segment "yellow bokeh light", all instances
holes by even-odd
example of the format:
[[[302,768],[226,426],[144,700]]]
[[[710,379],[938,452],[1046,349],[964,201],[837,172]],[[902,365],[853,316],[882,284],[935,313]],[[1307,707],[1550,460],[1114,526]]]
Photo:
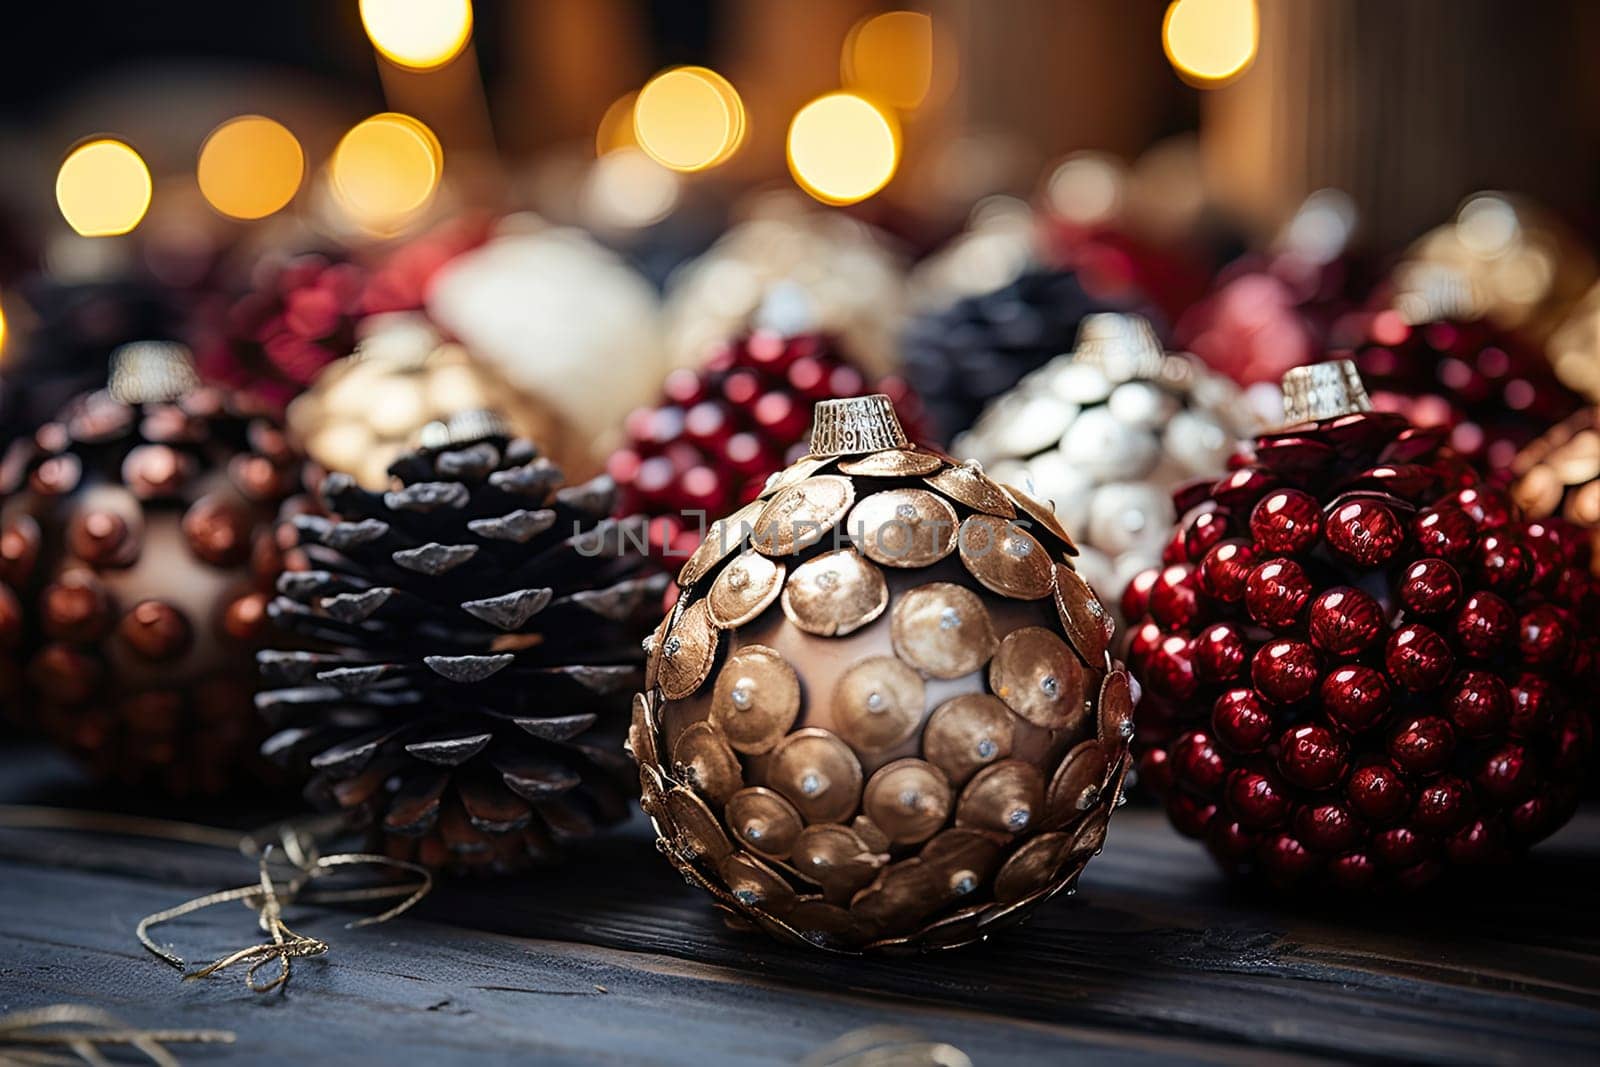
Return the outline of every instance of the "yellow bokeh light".
[[[360,15],[369,39],[380,54],[397,65],[414,70],[430,70],[451,62],[465,47],[473,30],[473,10],[470,0],[360,0]]]
[[[1179,75],[1192,84],[1205,88],[1217,87],[1235,78],[1246,70],[1255,57],[1259,40],[1258,14],[1255,0],[1176,0],[1167,9],[1163,25],[1163,45],[1168,59]]]
[[[596,155],[601,156],[625,148],[637,147],[638,143],[634,131],[634,109],[639,93],[631,92],[615,100],[606,110],[597,126],[596,137]]]
[[[443,156],[439,142],[430,129],[412,116],[385,112],[362,121],[345,134],[337,146],[328,166],[335,198],[358,225],[373,232],[383,233],[397,230],[430,202],[442,178]]]
[[[890,181],[898,166],[900,152],[899,131],[895,120],[863,97],[838,91],[821,97],[804,106],[795,116],[788,131],[787,151],[790,169],[797,183],[818,200],[835,205],[855,203],[874,195]]]
[[[6,323],[3,302],[0,302],[0,360],[3,360],[5,353]]]
[[[633,104],[633,132],[639,146],[653,159],[671,169],[688,172],[704,170],[726,161],[738,149],[745,135],[745,109],[739,94],[725,78],[704,67],[679,67],[664,72],[651,79],[639,93]]]
[[[96,139],[73,150],[62,163],[56,182],[57,203],[65,219],[78,234],[90,237],[113,236],[129,233],[141,222],[150,206],[153,186],[149,171],[140,155],[129,145],[113,139]]]
[[[303,150],[292,132],[275,120],[257,115],[247,115],[228,120],[212,131],[200,149],[197,166],[197,179],[201,192],[209,204],[224,215],[245,220],[264,218],[283,208],[295,197],[304,175],[305,163]]]
[[[841,74],[845,87],[901,110],[915,110],[927,97],[933,81],[934,55],[934,32],[932,19],[929,15],[908,11],[895,11],[874,16],[856,24],[847,38],[841,60]]]

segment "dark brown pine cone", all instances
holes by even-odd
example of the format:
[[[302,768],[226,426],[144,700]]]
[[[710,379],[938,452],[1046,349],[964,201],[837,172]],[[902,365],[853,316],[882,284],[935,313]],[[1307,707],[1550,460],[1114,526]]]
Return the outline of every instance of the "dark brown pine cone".
[[[301,490],[301,464],[272,420],[195,383],[194,372],[182,347],[157,341],[124,345],[113,357],[110,390],[79,396],[31,437],[15,444],[0,467],[0,704],[12,718],[69,748],[103,778],[176,796],[211,795],[249,783],[262,730],[251,710],[251,657],[262,636],[272,581],[280,566],[272,531],[285,499]]]
[[[642,683],[642,642],[655,620],[666,579],[644,569],[644,519],[613,519],[615,488],[607,477],[563,489],[561,472],[525,440],[509,439],[481,417],[467,417],[442,434],[448,441],[407,454],[390,467],[396,485],[388,492],[367,492],[345,475],[331,475],[321,489],[329,517],[302,515],[291,520],[310,569],[283,573],[270,614],[283,628],[314,642],[315,651],[267,651],[259,659],[269,687],[256,702],[275,730],[264,751],[310,770],[307,795],[320,806],[351,811],[391,855],[458,872],[498,872],[553,858],[563,842],[625,817],[636,777],[622,749],[632,692]]]

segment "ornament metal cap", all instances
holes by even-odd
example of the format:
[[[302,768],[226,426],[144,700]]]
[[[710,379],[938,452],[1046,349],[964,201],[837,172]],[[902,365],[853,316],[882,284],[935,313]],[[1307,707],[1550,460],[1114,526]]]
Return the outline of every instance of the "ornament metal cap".
[[[1483,315],[1483,308],[1472,280],[1455,267],[1424,263],[1402,268],[1399,273],[1398,290],[1392,302],[1394,308],[1408,325],[1415,326],[1447,319],[1475,320]]]
[[[810,441],[810,453],[814,458],[869,453],[890,449],[908,448],[909,441],[900,424],[889,398],[881,393],[867,396],[818,401],[814,409],[814,418]]]
[[[174,342],[158,341],[142,341],[125,344],[114,350],[111,356],[108,391],[114,399],[124,404],[163,403],[175,401],[200,385],[188,347]]]
[[[1154,379],[1161,375],[1165,360],[1165,353],[1151,323],[1140,315],[1113,313],[1097,313],[1084,318],[1073,354],[1073,361],[1097,367],[1111,380]]]
[[[1317,363],[1291,369],[1283,377],[1284,425],[1294,425],[1372,410],[1372,405],[1355,364],[1347,359]]]

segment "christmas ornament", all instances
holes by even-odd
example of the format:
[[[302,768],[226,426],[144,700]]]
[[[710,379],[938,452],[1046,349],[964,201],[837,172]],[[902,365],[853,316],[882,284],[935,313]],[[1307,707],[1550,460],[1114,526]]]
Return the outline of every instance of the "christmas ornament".
[[[580,231],[516,217],[503,221],[496,236],[479,248],[457,257],[435,276],[428,290],[427,313],[440,328],[524,397],[557,416],[587,448],[587,454],[562,456],[570,475],[580,478],[598,470],[619,442],[619,429],[627,413],[654,396],[667,370],[661,355],[658,299],[654,288],[617,256]]]
[[[1100,845],[1123,784],[1133,698],[1127,675],[1106,653],[1113,631],[1108,613],[1067,562],[1073,546],[1045,505],[989,479],[979,470],[909,444],[885,395],[819,403],[809,454],[772,478],[761,496],[714,527],[677,576],[684,593],[651,639],[645,691],[636,699],[629,746],[639,764],[643,801],[670,861],[728,912],[783,938],[843,952],[903,951],[963,944],[1002,927],[1073,882]]]
[[[267,687],[255,701],[274,731],[263,750],[276,759],[310,769],[307,795],[322,807],[349,811],[391,857],[458,872],[495,872],[554,857],[561,844],[624,816],[631,775],[620,749],[628,696],[641,680],[640,639],[649,631],[666,579],[645,573],[643,519],[612,520],[615,491],[607,478],[563,487],[561,471],[488,414],[467,412],[426,433],[424,446],[395,461],[389,491],[363,490],[349,475],[329,474],[320,488],[327,515],[297,515],[292,526],[309,569],[284,572],[269,613],[283,629],[305,639],[312,649],[268,652],[258,657]]]
[[[1518,449],[1578,407],[1580,400],[1557,381],[1543,359],[1485,320],[1468,284],[1458,275],[1439,270],[1411,270],[1401,277],[1387,308],[1352,315],[1335,327],[1334,354],[1351,357],[1369,386],[1375,409],[1400,414],[1416,426],[1445,428],[1450,448],[1489,474],[1508,468]]]
[[[678,369],[666,379],[662,404],[634,411],[626,422],[627,444],[611,456],[606,468],[622,490],[623,513],[641,512],[658,518],[653,540],[681,556],[699,546],[708,517],[722,516],[755,498],[770,475],[802,454],[812,406],[817,400],[858,396],[873,388],[890,394],[897,411],[916,432],[922,421],[920,405],[903,381],[893,376],[874,382],[845,358],[831,338],[810,333],[787,338],[770,331],[758,331],[723,345],[700,371]]]
[[[1145,685],[1140,731],[1158,743],[1141,755],[1141,779],[1156,788],[1180,831],[1204,840],[1225,870],[1259,876],[1276,885],[1357,890],[1423,887],[1449,867],[1507,860],[1564,823],[1574,808],[1593,730],[1586,692],[1594,679],[1593,604],[1587,545],[1556,526],[1523,520],[1504,493],[1483,484],[1439,444],[1445,432],[1373,410],[1352,363],[1341,361],[1297,369],[1284,378],[1286,428],[1256,438],[1254,454],[1209,488],[1184,494],[1172,561],[1129,587],[1129,666]]]
[[[288,425],[295,442],[324,469],[351,474],[362,487],[381,490],[389,485],[388,467],[414,444],[425,426],[461,413],[480,411],[497,413],[515,434],[546,442],[556,460],[575,453],[581,466],[587,464],[586,448],[575,443],[556,415],[535,400],[508,387],[489,366],[471,358],[461,345],[444,341],[422,314],[395,312],[363,318],[354,354],[330,364],[288,408]]]
[[[696,366],[723,340],[759,327],[785,334],[822,332],[837,336],[863,369],[874,376],[888,374],[898,365],[897,342],[905,314],[904,266],[881,233],[836,210],[818,207],[796,193],[766,194],[746,206],[746,218],[734,225],[704,254],[679,268],[668,281],[664,326],[668,361],[672,367]]]
[[[1181,481],[1220,474],[1238,441],[1253,428],[1235,386],[1188,355],[1163,352],[1148,322],[1136,316],[1097,313],[1084,320],[1077,348],[1023,379],[1017,388],[990,405],[969,432],[953,441],[954,454],[979,460],[998,479],[1033,487],[1029,491],[1053,504],[1057,517],[1082,545],[1076,567],[1088,583],[1114,604],[1131,577],[1159,561],[1175,517],[1170,492]]]
[[[1085,318],[1110,306],[1085,294],[1075,273],[1036,267],[991,292],[959,299],[946,307],[912,318],[903,338],[904,373],[923,400],[935,432],[945,441],[971,427],[986,404],[1013,387],[1025,375],[1071,348]]]
[[[1513,501],[1529,519],[1568,522],[1586,534],[1593,548],[1600,549],[1600,411],[1589,407],[1568,418],[1525,447],[1510,466],[1515,479],[1510,490]]]
[[[173,344],[140,341],[115,352],[109,389],[78,398],[6,458],[0,477],[0,684],[9,705],[108,779],[177,794],[215,794],[240,783],[259,735],[250,707],[250,653],[265,629],[267,595],[279,563],[271,523],[285,500],[301,489],[301,465],[274,422],[218,391],[198,387],[185,351]]]

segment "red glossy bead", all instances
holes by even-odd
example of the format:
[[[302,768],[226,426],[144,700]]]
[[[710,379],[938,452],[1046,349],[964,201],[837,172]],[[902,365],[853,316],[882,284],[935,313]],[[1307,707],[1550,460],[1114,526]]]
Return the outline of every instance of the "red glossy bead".
[[[1340,889],[1353,893],[1364,893],[1374,888],[1380,877],[1379,867],[1366,853],[1353,852],[1336,857],[1329,861],[1326,869],[1331,882]]]
[[[1200,588],[1210,596],[1223,603],[1238,603],[1245,598],[1248,579],[1255,566],[1257,555],[1255,548],[1248,542],[1238,539],[1229,539],[1214,545],[1203,557],[1199,567]]]
[[[1460,508],[1446,504],[1432,507],[1419,512],[1411,523],[1413,535],[1422,551],[1428,555],[1441,558],[1460,565],[1470,560],[1477,542],[1478,532],[1474,521]]]
[[[1321,859],[1291,834],[1277,833],[1268,836],[1258,845],[1257,856],[1263,872],[1269,881],[1280,887],[1292,885],[1308,878],[1321,866]]]
[[[1140,755],[1138,765],[1138,781],[1158,796],[1165,796],[1172,788],[1173,780],[1170,756],[1165,749],[1157,747],[1148,749]]]
[[[1205,796],[1214,793],[1222,784],[1227,771],[1225,760],[1205,731],[1196,730],[1180,735],[1170,748],[1173,781]]]
[[[1250,572],[1246,585],[1245,604],[1250,617],[1260,625],[1279,630],[1285,630],[1294,627],[1311,596],[1313,587],[1300,565],[1292,560],[1279,558],[1261,563]]]
[[[1455,496],[1454,503],[1471,518],[1476,525],[1484,529],[1491,529],[1503,526],[1512,520],[1514,508],[1508,495],[1500,490],[1484,486],[1476,486],[1460,490]]]
[[[1290,801],[1284,789],[1269,775],[1254,770],[1240,769],[1231,773],[1226,780],[1225,797],[1228,810],[1246,827],[1252,829],[1267,829],[1281,824],[1289,812]]]
[[[1421,692],[1436,688],[1446,682],[1453,665],[1453,657],[1448,644],[1437,632],[1421,624],[1409,623],[1393,631],[1386,645],[1385,660],[1389,675],[1402,687],[1415,692]]]
[[[1211,821],[1206,837],[1207,848],[1224,866],[1233,867],[1246,863],[1254,856],[1259,842],[1258,835],[1243,826],[1236,819],[1216,818]]]
[[[1359,567],[1370,569],[1382,566],[1391,560],[1403,545],[1406,536],[1404,527],[1390,508],[1371,500],[1355,500],[1341,506],[1328,517],[1325,524],[1325,539],[1335,554]]]
[[[1307,789],[1320,790],[1330,787],[1342,778],[1346,770],[1347,748],[1332,731],[1319,725],[1304,724],[1287,730],[1279,742],[1278,768],[1289,782]]]
[[[1187,628],[1198,617],[1200,610],[1199,590],[1194,565],[1186,563],[1163,568],[1149,591],[1148,610],[1158,623],[1172,630]]]
[[[1411,821],[1420,831],[1436,834],[1447,834],[1459,828],[1472,813],[1471,788],[1463,779],[1446,775],[1435,778],[1420,787],[1411,814]]]
[[[1258,546],[1266,553],[1292,556],[1306,552],[1316,545],[1322,531],[1322,513],[1318,500],[1301,490],[1284,489],[1270,492],[1257,503],[1250,515],[1250,530]]]
[[[1275,725],[1270,712],[1252,689],[1236,688],[1223,693],[1214,703],[1211,720],[1214,734],[1221,743],[1236,752],[1253,753],[1265,749],[1275,736]]]
[[[1384,617],[1381,607],[1369,594],[1350,586],[1338,586],[1320,593],[1310,604],[1308,632],[1311,643],[1320,650],[1336,656],[1354,655],[1372,645],[1384,629]]]
[[[1485,535],[1479,542],[1476,561],[1478,573],[1490,588],[1504,595],[1513,595],[1527,587],[1532,579],[1534,571],[1534,557],[1521,542],[1504,530]]]
[[[1560,608],[1547,604],[1540,604],[1525,612],[1519,621],[1518,647],[1524,663],[1532,667],[1556,668],[1566,663],[1571,654],[1574,637],[1570,616]]]
[[[1198,678],[1192,658],[1190,640],[1181,636],[1170,636],[1165,638],[1148,654],[1144,676],[1151,689],[1161,695],[1178,700],[1185,700],[1193,695],[1198,686]]]
[[[1125,587],[1120,602],[1123,618],[1128,619],[1141,619],[1148,610],[1150,591],[1161,572],[1156,568],[1150,568],[1137,574]]]
[[[1227,682],[1239,677],[1244,673],[1249,657],[1249,650],[1239,629],[1231,623],[1215,623],[1200,632],[1195,640],[1192,652],[1196,668],[1201,677],[1209,682]]]
[[[1510,685],[1510,713],[1507,729],[1512,735],[1520,737],[1547,737],[1564,708],[1563,696],[1553,681],[1541,675],[1523,673]]]
[[[1412,797],[1400,773],[1387,763],[1378,762],[1368,764],[1357,769],[1349,777],[1346,788],[1346,797],[1352,809],[1358,816],[1375,823],[1388,824],[1400,818],[1410,809]]]
[[[1549,752],[1548,764],[1552,773],[1565,777],[1577,776],[1587,767],[1593,748],[1594,726],[1588,713],[1569,706],[1559,717],[1554,732],[1554,742]]]
[[[1480,659],[1492,659],[1508,648],[1517,636],[1517,619],[1515,611],[1505,599],[1491,592],[1477,592],[1468,597],[1453,621],[1457,643],[1469,657]]]
[[[1179,528],[1178,536],[1181,542],[1184,560],[1197,564],[1202,560],[1209,550],[1226,537],[1229,530],[1229,512],[1219,509],[1213,509],[1193,515]]]
[[[1325,854],[1337,854],[1347,852],[1358,846],[1364,838],[1363,828],[1347,807],[1335,801],[1303,806],[1296,812],[1293,824],[1298,838],[1310,848]]]
[[[1525,746],[1516,742],[1508,742],[1491,751],[1484,757],[1476,776],[1476,783],[1483,793],[1501,803],[1516,803],[1531,795],[1538,783],[1538,774],[1534,758]]]
[[[1382,830],[1374,834],[1368,847],[1370,854],[1384,866],[1392,868],[1403,868],[1410,867],[1431,857],[1433,850],[1431,841],[1407,827],[1399,826]]]
[[[1155,622],[1146,622],[1136,626],[1130,635],[1128,647],[1128,660],[1140,677],[1144,676],[1151,658],[1167,635]]]
[[[1277,480],[1269,471],[1253,466],[1237,469],[1215,484],[1211,493],[1218,503],[1230,509],[1243,509],[1252,507],[1259,498],[1277,484]]]
[[[1218,806],[1209,800],[1181,790],[1174,790],[1166,797],[1166,810],[1173,827],[1181,834],[1190,838],[1203,839],[1211,822],[1218,813]]]
[[[1456,728],[1463,736],[1476,737],[1492,736],[1502,730],[1510,719],[1511,703],[1510,689],[1500,677],[1490,672],[1481,670],[1466,670],[1456,679],[1446,699],[1444,706]]]
[[[1389,740],[1388,753],[1394,765],[1404,772],[1421,776],[1440,770],[1448,763],[1455,747],[1454,731],[1445,718],[1430,715],[1411,719],[1403,723]]]
[[[1307,643],[1291,639],[1278,639],[1263,645],[1252,658],[1251,675],[1254,685],[1261,694],[1278,704],[1294,704],[1309,698],[1316,689],[1321,674],[1316,651]]]
[[[1479,816],[1445,839],[1446,852],[1452,862],[1463,865],[1478,865],[1496,862],[1504,857],[1506,847],[1504,830],[1498,823]]]
[[[1406,569],[1402,576],[1399,591],[1400,600],[1414,613],[1425,616],[1440,614],[1454,610],[1460,602],[1463,590],[1460,575],[1453,566],[1441,559],[1430,558],[1417,561]]]
[[[1371,728],[1383,719],[1391,706],[1391,691],[1387,680],[1381,672],[1366,666],[1337,667],[1325,677],[1320,687],[1319,696],[1324,713],[1332,723],[1351,733],[1359,733]]]

